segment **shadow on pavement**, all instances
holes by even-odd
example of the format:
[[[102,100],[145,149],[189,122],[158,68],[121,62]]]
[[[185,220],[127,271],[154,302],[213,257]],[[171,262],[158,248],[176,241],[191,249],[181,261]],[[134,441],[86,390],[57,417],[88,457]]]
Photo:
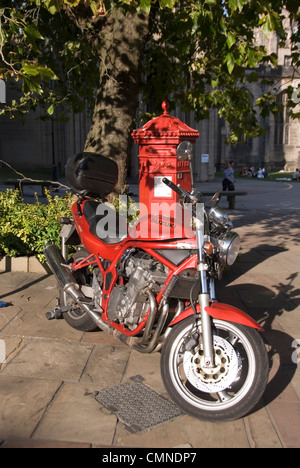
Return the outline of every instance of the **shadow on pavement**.
[[[24,290],[25,290],[31,286],[36,284],[44,280],[49,276],[51,275],[47,274],[46,275],[40,276],[34,280],[28,283],[27,282],[21,286],[14,290],[8,292],[2,295],[0,295],[0,299],[2,299],[6,297],[6,296],[10,296],[14,294],[16,294]],[[2,272],[5,273],[7,272]]]
[[[267,387],[264,397],[264,405],[268,404],[279,396],[292,380],[298,365],[292,361],[292,355],[296,348],[292,347],[295,338],[283,331],[276,321],[276,317],[280,317],[284,313],[293,312],[300,304],[300,289],[293,284],[300,273],[296,271],[288,276],[282,281],[283,272],[280,272],[281,282],[271,285],[272,289],[257,283],[238,283],[230,285],[240,277],[261,263],[280,253],[287,251],[284,247],[262,244],[240,255],[239,262],[232,269],[225,272],[222,280],[217,283],[217,298],[222,302],[228,303],[243,310],[256,320],[264,329],[263,337],[268,348],[270,363],[271,379]],[[258,252],[263,252],[259,262]],[[274,357],[277,361],[274,368]]]

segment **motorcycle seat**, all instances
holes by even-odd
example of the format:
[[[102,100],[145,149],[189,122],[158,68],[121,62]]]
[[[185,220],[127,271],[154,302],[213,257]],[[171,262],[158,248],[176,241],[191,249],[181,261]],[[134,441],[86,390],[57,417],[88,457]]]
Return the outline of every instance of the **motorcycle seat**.
[[[120,215],[116,210],[106,203],[101,203],[94,201],[86,201],[83,207],[83,213],[89,225],[89,231],[103,242],[107,244],[115,244],[120,242],[127,237],[127,221],[126,217]]]

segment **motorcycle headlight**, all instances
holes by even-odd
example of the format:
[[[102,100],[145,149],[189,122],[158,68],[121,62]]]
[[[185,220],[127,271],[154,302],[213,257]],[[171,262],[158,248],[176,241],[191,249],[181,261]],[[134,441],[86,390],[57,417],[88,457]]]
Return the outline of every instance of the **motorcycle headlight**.
[[[220,227],[225,227],[229,230],[232,226],[232,223],[229,218],[228,215],[223,209],[216,205],[216,206],[212,207],[209,212],[208,215],[209,221],[214,225]]]
[[[239,252],[240,248],[240,238],[238,234],[231,231],[226,233],[223,237],[218,239],[219,251],[220,258],[222,262],[225,266],[231,266],[235,262]]]

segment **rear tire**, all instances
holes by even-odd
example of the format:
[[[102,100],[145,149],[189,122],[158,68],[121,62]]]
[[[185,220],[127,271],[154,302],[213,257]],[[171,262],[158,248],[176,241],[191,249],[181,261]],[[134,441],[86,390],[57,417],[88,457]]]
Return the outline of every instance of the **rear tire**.
[[[255,329],[241,325],[218,320],[213,320],[215,359],[215,367],[213,371],[203,368],[202,349],[199,345],[199,337],[201,342],[201,325],[200,318],[197,322],[197,326],[192,329],[194,318],[192,317],[181,322],[175,326],[167,338],[162,349],[161,358],[161,374],[166,389],[172,400],[186,413],[194,417],[211,421],[226,421],[238,419],[250,412],[259,401],[262,396],[266,386],[269,372],[269,360],[263,340]]]
[[[98,329],[97,325],[95,323],[90,316],[71,300],[71,299],[61,288],[60,293],[60,303],[61,307],[66,306],[72,305],[72,309],[67,312],[63,313],[63,317],[65,320],[71,327],[81,331],[88,332],[94,331]],[[93,277],[86,267],[81,269],[73,272],[73,276],[75,280],[80,286],[85,285],[89,286]],[[86,249],[82,249],[77,251],[69,261],[68,263],[79,262],[89,256],[90,254]]]

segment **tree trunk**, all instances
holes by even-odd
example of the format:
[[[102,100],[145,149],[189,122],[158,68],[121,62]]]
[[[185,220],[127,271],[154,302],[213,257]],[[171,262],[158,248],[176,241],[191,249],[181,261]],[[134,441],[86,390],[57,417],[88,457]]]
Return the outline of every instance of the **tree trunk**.
[[[140,74],[140,64],[149,26],[149,16],[143,12],[123,14],[120,9],[115,9],[109,16],[105,25],[101,32],[102,37],[100,63],[100,81],[97,93],[92,123],[85,145],[85,151],[95,152],[115,160],[119,168],[119,181],[114,193],[124,193],[127,188],[126,182],[130,149],[132,142],[131,133],[133,129],[137,111]]]

